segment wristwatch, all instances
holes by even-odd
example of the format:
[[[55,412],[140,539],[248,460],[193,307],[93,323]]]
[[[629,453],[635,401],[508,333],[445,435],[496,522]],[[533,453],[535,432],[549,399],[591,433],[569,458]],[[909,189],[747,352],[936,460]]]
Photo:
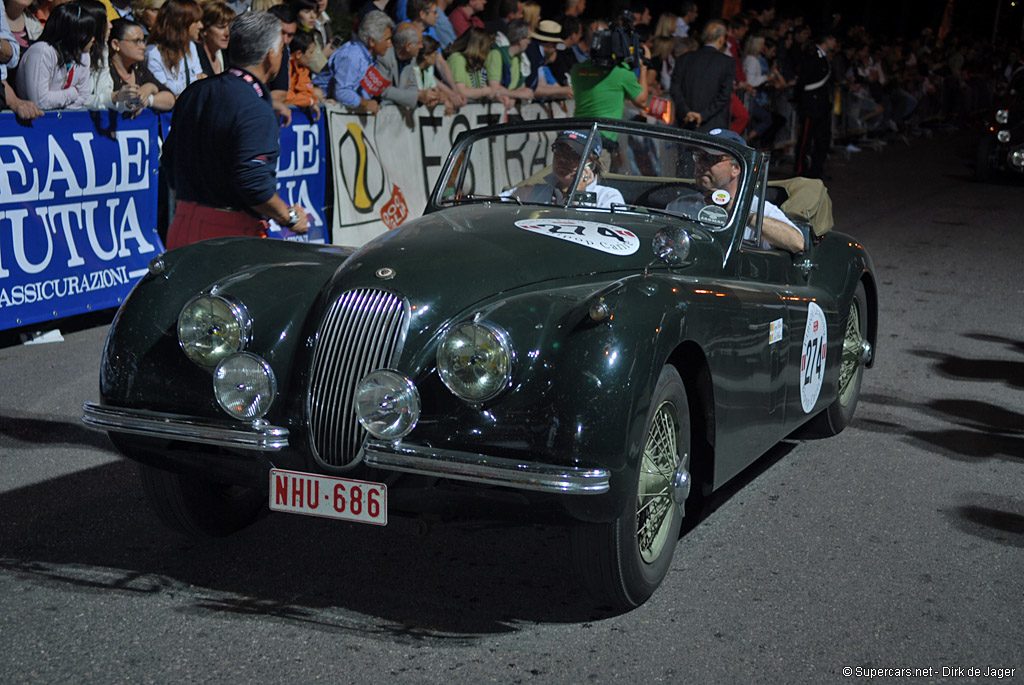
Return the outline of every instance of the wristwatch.
[[[300,216],[297,210],[293,208],[289,208],[288,213],[288,221],[284,225],[285,228],[291,228],[298,224],[300,220]]]

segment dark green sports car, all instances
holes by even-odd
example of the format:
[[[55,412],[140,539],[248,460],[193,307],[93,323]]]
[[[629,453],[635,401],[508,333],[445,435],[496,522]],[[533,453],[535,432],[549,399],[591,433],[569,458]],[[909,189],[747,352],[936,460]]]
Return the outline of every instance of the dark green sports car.
[[[357,249],[242,238],[209,240],[172,251],[153,261],[112,324],[102,360],[99,402],[84,404],[85,423],[105,429],[121,452],[139,463],[147,498],[165,525],[189,534],[225,535],[253,522],[268,509],[384,525],[390,515],[486,494],[482,501],[513,500],[534,510],[550,511],[571,524],[572,551],[582,579],[603,600],[627,609],[646,601],[667,573],[688,502],[724,484],[798,427],[834,435],[851,420],[876,336],[876,281],[869,256],[856,239],[833,230],[828,193],[816,182],[767,183],[768,158],[727,138],[627,122],[569,119],[517,123],[466,131],[455,143],[423,215]],[[786,250],[772,245],[780,229],[799,242]]]

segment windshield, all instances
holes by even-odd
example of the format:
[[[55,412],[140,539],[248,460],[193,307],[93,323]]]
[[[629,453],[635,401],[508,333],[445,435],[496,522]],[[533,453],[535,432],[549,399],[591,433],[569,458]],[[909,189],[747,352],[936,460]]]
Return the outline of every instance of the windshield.
[[[709,230],[723,230],[731,221],[740,191],[744,162],[725,149],[701,140],[685,140],[671,132],[614,132],[592,126],[584,128],[558,128],[554,121],[552,129],[510,132],[505,129],[493,129],[462,148],[444,180],[438,201],[441,206],[472,202],[507,202],[525,205],[577,206],[614,211],[666,212],[696,221]]]

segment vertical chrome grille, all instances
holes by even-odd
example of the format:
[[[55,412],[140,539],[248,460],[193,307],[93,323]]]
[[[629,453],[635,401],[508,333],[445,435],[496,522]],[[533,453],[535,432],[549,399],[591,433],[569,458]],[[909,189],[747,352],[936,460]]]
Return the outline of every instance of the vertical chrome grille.
[[[384,291],[364,289],[344,292],[330,308],[321,323],[314,346],[311,368],[308,402],[310,441],[314,456],[321,464],[331,467],[342,467],[354,464],[359,454],[367,432],[359,425],[354,409],[354,392],[356,384],[371,371],[388,367],[395,361],[405,334],[408,321],[408,308],[402,299]]]

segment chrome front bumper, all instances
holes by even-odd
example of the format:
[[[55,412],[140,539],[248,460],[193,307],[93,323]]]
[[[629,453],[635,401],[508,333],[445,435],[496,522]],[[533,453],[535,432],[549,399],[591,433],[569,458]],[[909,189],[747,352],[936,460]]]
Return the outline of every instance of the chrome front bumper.
[[[104,406],[89,402],[82,405],[84,423],[103,430],[207,444],[217,446],[260,451],[280,451],[288,446],[289,430],[257,420],[247,424],[228,420],[220,421],[142,410]]]
[[[376,468],[555,494],[603,494],[610,488],[610,473],[604,469],[591,469],[537,463],[470,453],[369,440],[365,444],[364,463]],[[257,420],[248,424],[228,420],[220,421],[144,410],[104,406],[86,401],[83,405],[83,423],[102,430],[192,442],[232,448],[268,452],[279,451],[289,446],[289,430]]]
[[[535,491],[565,494],[602,494],[610,489],[610,473],[604,469],[589,469],[536,463],[469,453],[369,440],[365,446],[364,463],[378,468]]]

